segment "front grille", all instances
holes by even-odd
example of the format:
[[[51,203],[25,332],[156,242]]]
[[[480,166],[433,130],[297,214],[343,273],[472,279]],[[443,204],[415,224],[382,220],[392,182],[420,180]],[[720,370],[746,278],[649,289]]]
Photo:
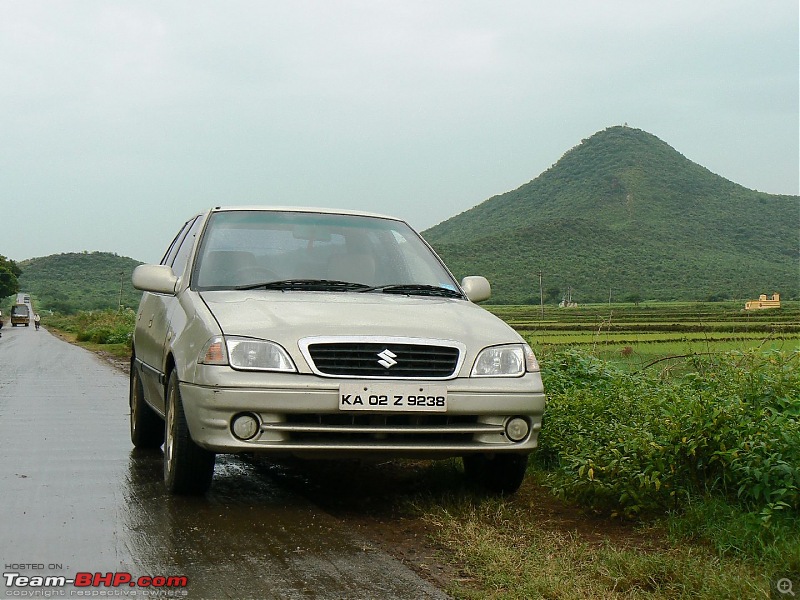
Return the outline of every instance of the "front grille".
[[[309,354],[316,370],[323,375],[347,377],[423,378],[447,378],[455,375],[460,356],[460,348],[448,346],[402,343],[350,342],[311,343],[308,347]],[[381,360],[390,365],[385,367]]]

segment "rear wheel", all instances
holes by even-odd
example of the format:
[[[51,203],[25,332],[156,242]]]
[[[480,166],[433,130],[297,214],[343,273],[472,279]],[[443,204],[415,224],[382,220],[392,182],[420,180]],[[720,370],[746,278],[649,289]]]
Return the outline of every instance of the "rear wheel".
[[[505,454],[495,455],[475,454],[462,457],[465,475],[467,479],[494,494],[510,495],[517,491],[523,481],[527,468],[528,454]]]
[[[181,495],[197,495],[205,493],[211,485],[214,470],[215,454],[198,446],[191,438],[184,411],[176,372],[174,370],[170,375],[167,387],[165,439],[164,444],[164,476],[166,487],[170,493]]]
[[[137,448],[158,448],[164,443],[164,423],[158,414],[146,403],[140,375],[132,360],[130,374],[129,402],[130,408],[130,434],[133,445]]]

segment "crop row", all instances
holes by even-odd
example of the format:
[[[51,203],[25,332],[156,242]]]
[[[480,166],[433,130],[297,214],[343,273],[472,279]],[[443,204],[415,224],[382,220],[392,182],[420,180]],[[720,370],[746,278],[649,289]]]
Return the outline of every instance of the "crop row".
[[[778,332],[785,333],[800,333],[800,323],[709,323],[644,323],[626,324],[601,322],[591,323],[551,323],[517,322],[513,324],[515,329],[522,332],[545,331],[634,332],[726,332],[730,333],[739,332],[768,333]]]

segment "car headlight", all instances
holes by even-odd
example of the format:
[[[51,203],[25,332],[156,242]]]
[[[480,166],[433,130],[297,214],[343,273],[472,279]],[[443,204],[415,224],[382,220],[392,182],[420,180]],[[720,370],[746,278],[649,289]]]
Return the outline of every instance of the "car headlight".
[[[235,369],[242,370],[295,372],[296,369],[290,357],[281,346],[271,341],[249,338],[245,338],[216,336],[207,342],[197,362],[208,365],[228,365]]]
[[[526,344],[513,344],[486,348],[480,352],[476,360],[471,373],[471,377],[517,377],[529,372],[539,371],[539,365],[531,348]]]

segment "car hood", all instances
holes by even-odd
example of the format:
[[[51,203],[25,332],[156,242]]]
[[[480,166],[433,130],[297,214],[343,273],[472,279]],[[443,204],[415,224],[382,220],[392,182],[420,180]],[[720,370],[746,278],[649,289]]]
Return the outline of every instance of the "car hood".
[[[503,321],[471,302],[456,299],[375,293],[248,291],[206,291],[199,294],[216,319],[223,333],[229,335],[239,335],[276,341],[288,349],[296,346],[297,339],[315,336],[362,336],[407,337],[459,341],[466,344],[471,351],[490,345],[519,342],[523,339]]]

